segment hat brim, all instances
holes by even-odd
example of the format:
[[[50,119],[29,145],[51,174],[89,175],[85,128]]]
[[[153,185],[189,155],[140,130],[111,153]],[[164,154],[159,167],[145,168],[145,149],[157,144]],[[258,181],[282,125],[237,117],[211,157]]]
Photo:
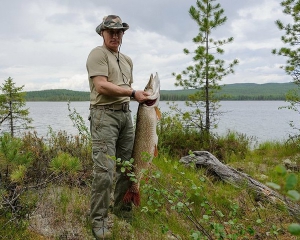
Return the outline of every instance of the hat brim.
[[[121,29],[125,31],[129,29],[129,25],[126,23],[122,23],[122,27],[118,26],[120,27],[108,27],[103,25],[103,23],[101,23],[101,24],[97,26],[96,31],[99,35],[101,31],[108,29]]]

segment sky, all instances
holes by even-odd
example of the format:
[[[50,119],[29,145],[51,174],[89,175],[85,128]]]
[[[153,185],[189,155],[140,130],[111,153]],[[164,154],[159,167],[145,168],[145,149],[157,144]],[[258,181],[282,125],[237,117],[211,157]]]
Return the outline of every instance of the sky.
[[[143,89],[148,81],[151,73],[157,72],[161,81],[161,90],[182,89],[175,86],[175,78],[172,73],[181,73],[187,66],[195,64],[192,60],[193,55],[185,55],[182,50],[186,48],[192,51],[197,47],[192,40],[199,33],[197,23],[189,16],[189,8],[196,5],[196,0],[90,0],[1,0],[0,17],[0,85],[10,76],[18,87],[23,85],[25,91],[31,91],[51,89],[67,89],[79,91],[89,91],[89,87],[86,66],[86,60],[90,52],[94,47],[102,45],[103,39],[95,32],[95,28],[101,23],[104,16],[111,14],[119,15],[123,21],[129,24],[130,28],[125,33],[120,51],[132,58],[134,66],[133,72],[134,78],[133,89]],[[284,46],[280,38],[285,33],[277,28],[275,21],[279,19],[286,23],[291,22],[290,18],[282,13],[281,0],[218,0],[214,3],[220,3],[228,20],[211,33],[215,41],[231,37],[235,38],[233,42],[224,46],[225,54],[216,57],[225,60],[226,65],[238,58],[239,64],[234,68],[235,73],[225,77],[219,84],[247,83],[256,83],[260,84],[274,82],[278,83],[291,82],[292,78],[279,67],[285,64],[286,58],[271,54],[272,49]]]

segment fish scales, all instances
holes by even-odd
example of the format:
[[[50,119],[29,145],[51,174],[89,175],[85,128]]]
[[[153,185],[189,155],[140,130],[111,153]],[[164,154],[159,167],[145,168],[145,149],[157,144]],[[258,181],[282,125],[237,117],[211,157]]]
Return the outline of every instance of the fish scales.
[[[143,159],[148,158],[142,154],[144,153],[148,153],[153,157],[155,153],[157,147],[158,141],[158,137],[156,133],[157,117],[155,109],[153,108],[144,107],[141,105],[138,110],[137,119],[134,147],[133,154],[132,156],[134,160],[135,172],[136,177],[139,183],[142,177],[141,170],[143,169],[147,169],[150,163],[149,159]]]
[[[140,103],[138,108],[136,122],[136,127],[134,144],[132,156],[134,160],[134,171],[136,178],[136,182],[132,182],[131,186],[126,193],[123,200],[125,202],[133,202],[136,206],[140,206],[140,183],[143,173],[143,169],[147,170],[152,161],[153,157],[157,156],[158,152],[157,147],[158,141],[158,137],[156,131],[157,120],[161,118],[161,114],[158,108],[159,101],[160,95],[160,82],[157,72],[154,78],[151,73],[150,79],[144,90],[146,92],[149,94],[147,102]]]

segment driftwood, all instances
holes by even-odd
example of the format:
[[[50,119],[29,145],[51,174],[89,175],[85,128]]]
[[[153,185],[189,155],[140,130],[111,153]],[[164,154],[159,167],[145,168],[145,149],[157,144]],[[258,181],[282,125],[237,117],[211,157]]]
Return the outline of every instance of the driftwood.
[[[283,203],[287,208],[292,216],[300,222],[300,206],[291,200],[275,191],[267,186],[252,178],[248,175],[237,170],[222,163],[212,154],[206,151],[194,151],[193,155],[189,155],[181,158],[179,162],[186,164],[194,163],[198,167],[204,167],[210,172],[222,180],[238,188],[242,187],[246,187],[262,196],[266,199],[273,204]]]

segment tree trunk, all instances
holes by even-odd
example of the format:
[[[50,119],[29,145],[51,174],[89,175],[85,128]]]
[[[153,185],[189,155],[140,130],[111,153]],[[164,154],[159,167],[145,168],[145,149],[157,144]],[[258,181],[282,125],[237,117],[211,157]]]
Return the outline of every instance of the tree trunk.
[[[12,101],[9,101],[9,111],[10,123],[11,137],[14,137],[14,127],[13,122],[12,107]]]
[[[215,156],[210,153],[206,151],[193,151],[194,156],[190,155],[181,158],[179,162],[186,164],[194,163],[198,167],[203,167],[207,168],[210,172],[222,180],[236,187],[241,188],[247,187],[251,190],[261,195],[265,199],[267,199],[270,203],[274,204],[283,203],[287,208],[292,216],[300,222],[300,210],[299,205],[294,202],[286,197],[273,190],[260,182],[255,180],[248,175],[239,171],[220,162]]]

